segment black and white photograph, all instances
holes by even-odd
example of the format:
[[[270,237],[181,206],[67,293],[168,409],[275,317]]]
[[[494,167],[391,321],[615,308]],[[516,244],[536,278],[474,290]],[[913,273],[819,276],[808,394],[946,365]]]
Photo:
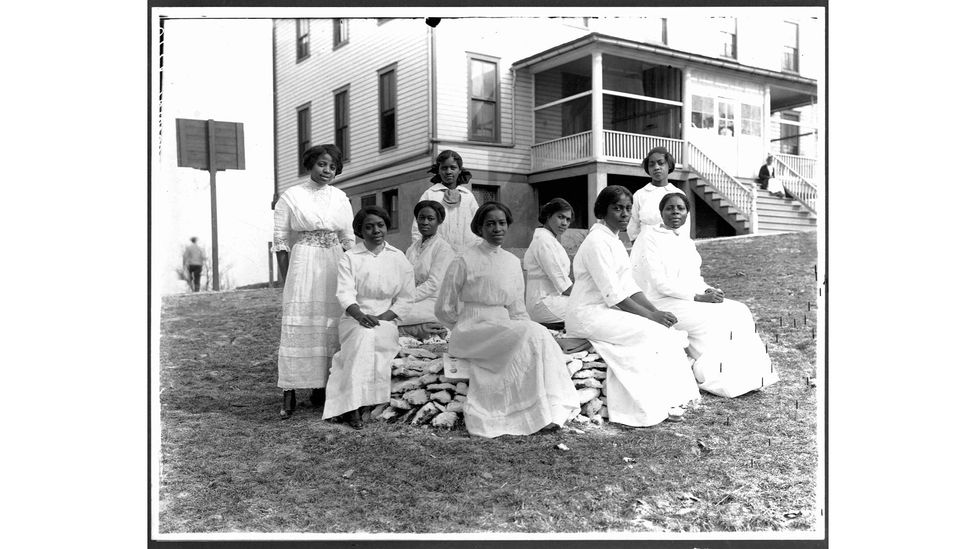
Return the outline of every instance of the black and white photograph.
[[[823,541],[825,520],[823,290],[825,8],[784,6],[528,9],[202,8],[152,7],[151,179],[152,235],[151,533],[153,540],[288,539],[593,539]]]

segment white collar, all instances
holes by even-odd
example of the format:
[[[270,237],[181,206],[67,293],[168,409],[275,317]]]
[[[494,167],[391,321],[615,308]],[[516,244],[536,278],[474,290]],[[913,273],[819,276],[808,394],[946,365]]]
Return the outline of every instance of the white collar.
[[[430,187],[430,190],[439,191],[446,191],[447,187],[442,183],[438,182],[440,183],[436,183]],[[471,194],[473,192],[464,185],[459,184],[454,188],[460,192]]]
[[[384,241],[378,252],[374,252],[367,249],[364,242],[359,242],[352,248],[349,251],[353,253],[368,253],[373,255],[378,256],[388,250],[389,244],[388,242]]]

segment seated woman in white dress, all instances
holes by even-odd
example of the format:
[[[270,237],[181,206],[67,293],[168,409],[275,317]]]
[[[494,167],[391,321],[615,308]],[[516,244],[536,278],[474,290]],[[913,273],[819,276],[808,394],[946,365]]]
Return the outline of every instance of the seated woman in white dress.
[[[362,429],[360,407],[389,402],[392,361],[399,350],[398,333],[395,321],[410,304],[414,290],[414,271],[402,252],[386,243],[384,238],[391,219],[384,209],[376,206],[367,206],[359,211],[353,220],[354,234],[364,240],[345,253],[338,263],[337,299],[344,311],[338,326],[340,349],[334,356],[326,388],[326,398],[323,420],[344,414],[344,419],[355,429]]]
[[[644,291],[655,306],[669,310],[678,317],[675,327],[688,333],[689,344],[688,353],[696,359],[693,369],[700,389],[723,397],[734,397],[775,383],[778,379],[760,338],[756,332],[752,314],[744,304],[725,298],[723,291],[707,285],[701,275],[701,256],[697,251],[693,240],[678,235],[678,231],[687,218],[688,200],[684,194],[675,193],[664,196],[659,206],[663,222],[649,232],[648,251],[644,259],[650,283]]]
[[[526,305],[530,319],[543,324],[562,323],[565,317],[565,310],[573,283],[570,277],[570,262],[568,254],[559,239],[569,226],[573,218],[573,209],[567,201],[561,198],[555,198],[547,203],[541,208],[539,220],[544,226],[535,230],[532,240],[523,258],[523,264],[526,271]]]
[[[659,310],[647,300],[633,279],[631,266],[626,250],[617,235],[626,227],[631,208],[631,194],[626,188],[613,185],[601,190],[594,205],[594,214],[600,221],[591,228],[573,260],[575,282],[566,315],[566,332],[568,336],[588,339],[607,365],[606,394],[610,421],[631,426],[650,426],[670,418],[677,420],[683,415],[682,406],[701,397],[684,350],[687,345],[686,333],[671,328],[678,319],[672,313]]]
[[[470,434],[491,438],[503,435],[527,435],[553,425],[560,426],[579,412],[578,394],[567,370],[561,349],[547,329],[529,319],[524,306],[524,284],[520,262],[517,257],[501,248],[512,219],[511,210],[498,202],[487,202],[478,209],[470,225],[471,231],[484,239],[460,254],[453,260],[442,283],[435,311],[438,318],[451,329],[449,354],[468,361],[471,367],[467,398],[463,410],[467,429]]]
[[[399,321],[399,330],[402,335],[413,337],[422,341],[434,335],[445,337],[448,330],[437,320],[434,310],[440,286],[447,268],[456,255],[453,249],[438,233],[439,224],[444,221],[446,213],[443,204],[430,200],[422,200],[414,208],[414,216],[422,239],[411,244],[405,253],[407,259],[413,266],[416,289],[413,300]]]

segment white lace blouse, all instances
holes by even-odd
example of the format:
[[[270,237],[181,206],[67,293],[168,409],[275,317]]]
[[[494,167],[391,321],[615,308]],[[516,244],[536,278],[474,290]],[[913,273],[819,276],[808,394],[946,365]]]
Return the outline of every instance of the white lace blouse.
[[[276,203],[274,214],[273,252],[282,251],[289,251],[299,232],[318,231],[334,232],[345,250],[351,248],[355,241],[352,225],[353,214],[351,205],[345,193],[331,185],[320,186],[310,181],[291,187],[284,191]]]

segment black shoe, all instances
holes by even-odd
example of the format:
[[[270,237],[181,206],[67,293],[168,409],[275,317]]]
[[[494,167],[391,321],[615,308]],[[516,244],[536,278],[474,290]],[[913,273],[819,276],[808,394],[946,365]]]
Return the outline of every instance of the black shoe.
[[[292,415],[296,408],[296,394],[295,390],[285,390],[283,393],[282,406],[279,415],[280,419],[287,419]]]
[[[359,409],[355,409],[347,413],[347,422],[350,427],[356,430],[362,430],[364,426]]]
[[[311,391],[310,401],[313,406],[317,407],[323,405],[325,401],[325,388],[316,388]]]

